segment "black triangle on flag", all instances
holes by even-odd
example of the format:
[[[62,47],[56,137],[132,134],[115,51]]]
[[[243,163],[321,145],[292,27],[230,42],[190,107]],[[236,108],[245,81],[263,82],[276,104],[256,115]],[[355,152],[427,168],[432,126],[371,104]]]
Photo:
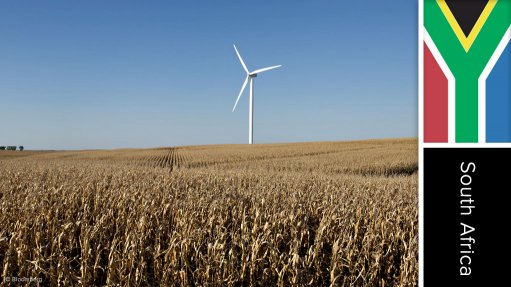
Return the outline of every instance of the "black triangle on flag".
[[[487,0],[444,0],[467,38],[483,11],[489,1]]]

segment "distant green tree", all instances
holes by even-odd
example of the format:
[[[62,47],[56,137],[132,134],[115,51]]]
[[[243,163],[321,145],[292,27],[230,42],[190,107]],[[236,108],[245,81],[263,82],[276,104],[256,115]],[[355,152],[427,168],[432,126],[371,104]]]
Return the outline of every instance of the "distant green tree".
[[[24,149],[24,147],[23,146],[19,146],[19,149],[18,147],[19,151],[23,151]]]
[[[0,146],[0,150],[6,150],[6,147],[4,146]]]
[[[18,148],[15,146],[9,146],[8,145],[7,150],[11,150],[14,151]]]

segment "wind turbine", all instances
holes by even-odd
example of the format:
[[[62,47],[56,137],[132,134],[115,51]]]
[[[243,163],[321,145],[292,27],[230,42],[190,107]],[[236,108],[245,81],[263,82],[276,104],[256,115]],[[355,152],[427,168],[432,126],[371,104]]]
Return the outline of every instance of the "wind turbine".
[[[253,113],[254,91],[254,78],[257,77],[257,74],[273,69],[283,66],[282,65],[278,65],[259,69],[252,72],[249,71],[242,58],[235,45],[233,45],[236,53],[247,75],[237,99],[232,111],[234,111],[241,96],[246,86],[248,81],[250,80],[250,94],[249,117],[249,144],[253,144]]]

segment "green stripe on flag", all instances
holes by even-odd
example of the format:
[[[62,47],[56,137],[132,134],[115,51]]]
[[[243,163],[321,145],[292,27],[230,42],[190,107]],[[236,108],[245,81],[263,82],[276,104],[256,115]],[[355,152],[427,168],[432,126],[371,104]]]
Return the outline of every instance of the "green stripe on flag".
[[[478,85],[477,78],[464,78],[461,76],[456,79],[456,103],[455,112],[456,130],[455,132],[456,142],[478,142]]]

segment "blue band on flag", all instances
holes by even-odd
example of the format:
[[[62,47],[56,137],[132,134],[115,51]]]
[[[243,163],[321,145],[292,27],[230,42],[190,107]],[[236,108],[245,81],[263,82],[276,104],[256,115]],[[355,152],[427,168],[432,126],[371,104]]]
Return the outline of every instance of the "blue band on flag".
[[[511,142],[511,46],[509,42],[487,79],[486,86],[486,141],[495,143],[502,142]]]

